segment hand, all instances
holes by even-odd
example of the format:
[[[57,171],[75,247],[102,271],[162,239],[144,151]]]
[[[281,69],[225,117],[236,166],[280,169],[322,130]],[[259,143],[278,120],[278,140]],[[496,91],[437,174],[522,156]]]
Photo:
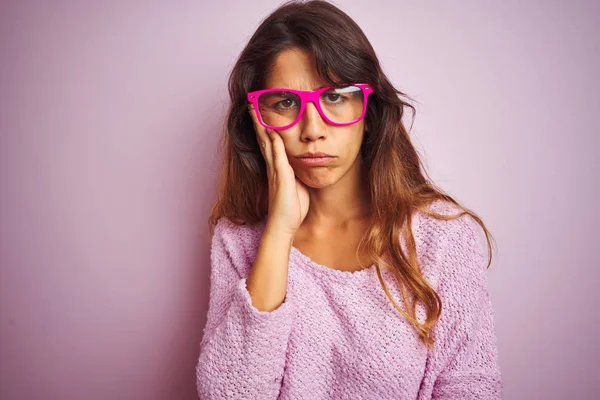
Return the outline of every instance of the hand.
[[[294,236],[304,220],[307,214],[309,206],[309,196],[308,187],[296,177],[293,169],[289,163],[282,138],[277,131],[264,128],[258,120],[254,107],[250,103],[249,110],[254,123],[255,131],[261,152],[266,162],[269,194],[267,225],[280,232]]]

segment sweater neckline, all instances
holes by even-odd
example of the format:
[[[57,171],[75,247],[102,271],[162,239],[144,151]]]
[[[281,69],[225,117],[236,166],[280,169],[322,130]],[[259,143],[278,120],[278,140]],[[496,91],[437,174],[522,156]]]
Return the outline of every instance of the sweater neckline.
[[[368,267],[355,271],[347,271],[335,269],[318,263],[313,260],[308,256],[302,253],[299,249],[292,245],[290,256],[295,258],[300,261],[300,264],[310,267],[312,272],[314,272],[334,278],[343,279],[361,278],[370,275],[375,269],[375,264],[372,264]]]

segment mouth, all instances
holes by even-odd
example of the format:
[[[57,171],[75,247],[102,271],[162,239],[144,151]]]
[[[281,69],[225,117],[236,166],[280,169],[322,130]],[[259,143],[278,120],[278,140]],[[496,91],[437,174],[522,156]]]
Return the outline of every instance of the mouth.
[[[336,158],[332,156],[311,156],[309,157],[296,157],[299,161],[301,163],[306,166],[322,166],[327,164]]]

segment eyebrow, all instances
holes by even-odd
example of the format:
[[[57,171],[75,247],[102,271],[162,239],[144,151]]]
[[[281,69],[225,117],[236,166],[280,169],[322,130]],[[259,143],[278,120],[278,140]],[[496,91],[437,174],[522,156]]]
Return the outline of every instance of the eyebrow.
[[[280,86],[274,86],[270,88],[266,88],[269,89],[276,89],[280,88],[285,89],[300,90],[298,89],[293,89],[287,86],[283,85],[278,85]],[[326,85],[323,85],[314,89],[312,89],[310,90],[314,90],[312,91],[321,89],[325,87],[329,87],[333,85],[324,84]]]

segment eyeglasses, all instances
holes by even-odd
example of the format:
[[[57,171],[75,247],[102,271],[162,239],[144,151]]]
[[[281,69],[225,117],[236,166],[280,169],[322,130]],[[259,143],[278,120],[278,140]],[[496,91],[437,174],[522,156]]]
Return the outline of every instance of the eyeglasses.
[[[363,119],[366,112],[368,97],[372,90],[371,86],[365,83],[356,83],[351,85],[338,87],[332,86],[325,87],[311,91],[305,91],[282,88],[274,88],[249,92],[247,98],[257,112],[259,122],[266,128],[278,130],[288,129],[296,124],[301,118],[309,101],[314,104],[322,118],[328,123],[335,126],[344,126],[353,124]]]

